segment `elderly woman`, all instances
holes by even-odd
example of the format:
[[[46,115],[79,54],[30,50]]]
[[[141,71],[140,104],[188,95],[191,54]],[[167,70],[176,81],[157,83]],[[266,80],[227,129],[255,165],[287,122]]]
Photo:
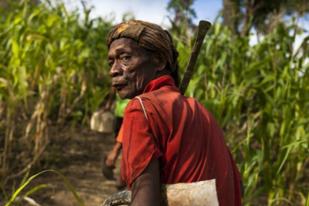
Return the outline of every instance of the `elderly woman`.
[[[178,65],[177,58],[178,54],[173,44],[170,34],[159,26],[151,23],[135,20],[115,25],[108,37],[108,59],[110,67],[110,75],[112,79],[112,85],[117,91],[120,97],[131,99],[125,110],[122,128],[122,145],[123,151],[122,155],[121,172],[122,179],[132,191],[132,205],[160,205],[160,184],[186,183],[212,179],[215,179],[219,205],[224,206],[241,205],[240,184],[240,176],[233,159],[224,141],[222,131],[211,114],[199,103],[194,99],[183,96],[178,90]]]

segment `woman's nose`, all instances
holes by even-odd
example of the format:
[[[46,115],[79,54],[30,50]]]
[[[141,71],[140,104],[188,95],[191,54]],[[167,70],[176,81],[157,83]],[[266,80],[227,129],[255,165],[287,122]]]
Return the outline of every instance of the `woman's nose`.
[[[111,67],[110,70],[110,76],[113,77],[120,75],[121,75],[122,71],[121,66],[116,60]]]

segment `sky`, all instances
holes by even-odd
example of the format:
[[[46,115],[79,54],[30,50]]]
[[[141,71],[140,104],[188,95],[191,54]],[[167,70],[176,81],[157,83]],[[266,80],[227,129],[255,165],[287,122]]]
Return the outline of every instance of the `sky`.
[[[133,13],[136,19],[144,20],[162,25],[163,27],[167,27],[170,25],[168,17],[168,12],[166,8],[169,0],[86,0],[87,6],[94,6],[90,17],[97,17],[101,16],[110,19],[114,19],[114,23],[118,23],[121,22],[123,14],[129,12]],[[193,7],[198,17],[193,21],[197,22],[202,19],[207,21],[213,22],[222,7],[222,0],[195,0]],[[79,0],[66,0],[66,4],[71,8],[80,7]]]
[[[165,28],[169,28],[170,24],[168,17],[168,12],[166,8],[169,0],[84,0],[88,7],[93,6],[91,14],[91,18],[99,17],[103,17],[106,19],[113,20],[113,23],[120,23],[124,14],[129,12],[133,14],[137,20],[138,19],[147,21],[158,24]],[[194,9],[198,17],[193,21],[197,24],[199,20],[207,20],[213,22],[218,15],[222,8],[222,0],[195,0],[193,5],[193,9]],[[64,1],[69,9],[79,8],[80,9],[82,8],[79,0],[64,0]],[[295,44],[296,48],[299,46],[305,36],[308,35],[308,30],[306,33],[297,37]],[[302,27],[309,29],[309,20],[302,18],[299,22]],[[250,44],[253,45],[257,43],[257,37],[253,32],[250,39]]]

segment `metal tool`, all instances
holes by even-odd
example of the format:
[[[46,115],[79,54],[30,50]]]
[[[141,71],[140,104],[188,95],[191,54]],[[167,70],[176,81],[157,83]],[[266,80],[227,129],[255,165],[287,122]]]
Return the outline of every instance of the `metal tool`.
[[[195,67],[197,60],[198,55],[199,55],[202,44],[206,34],[211,26],[211,23],[207,21],[203,20],[202,19],[199,23],[198,28],[197,35],[190,57],[189,62],[187,66],[182,80],[180,86],[180,90],[182,94],[184,94],[192,77]]]

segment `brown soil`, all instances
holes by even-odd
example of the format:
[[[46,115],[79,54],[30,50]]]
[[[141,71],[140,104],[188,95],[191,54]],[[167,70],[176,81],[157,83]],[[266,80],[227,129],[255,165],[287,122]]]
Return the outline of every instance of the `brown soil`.
[[[99,206],[108,196],[117,191],[115,185],[115,181],[107,180],[104,178],[101,172],[101,168],[102,154],[109,151],[114,143],[114,139],[113,134],[105,135],[91,131],[88,129],[69,129],[53,129],[49,136],[51,142],[48,149],[45,153],[41,164],[41,168],[50,169],[54,169],[62,173],[70,182],[78,194],[84,202],[86,206]],[[78,204],[71,191],[67,189],[64,183],[64,180],[57,175],[52,173],[46,173],[35,180],[32,186],[35,186],[41,184],[48,184],[48,188],[43,189],[29,196],[42,206],[76,206]],[[119,176],[119,159],[114,173]]]

